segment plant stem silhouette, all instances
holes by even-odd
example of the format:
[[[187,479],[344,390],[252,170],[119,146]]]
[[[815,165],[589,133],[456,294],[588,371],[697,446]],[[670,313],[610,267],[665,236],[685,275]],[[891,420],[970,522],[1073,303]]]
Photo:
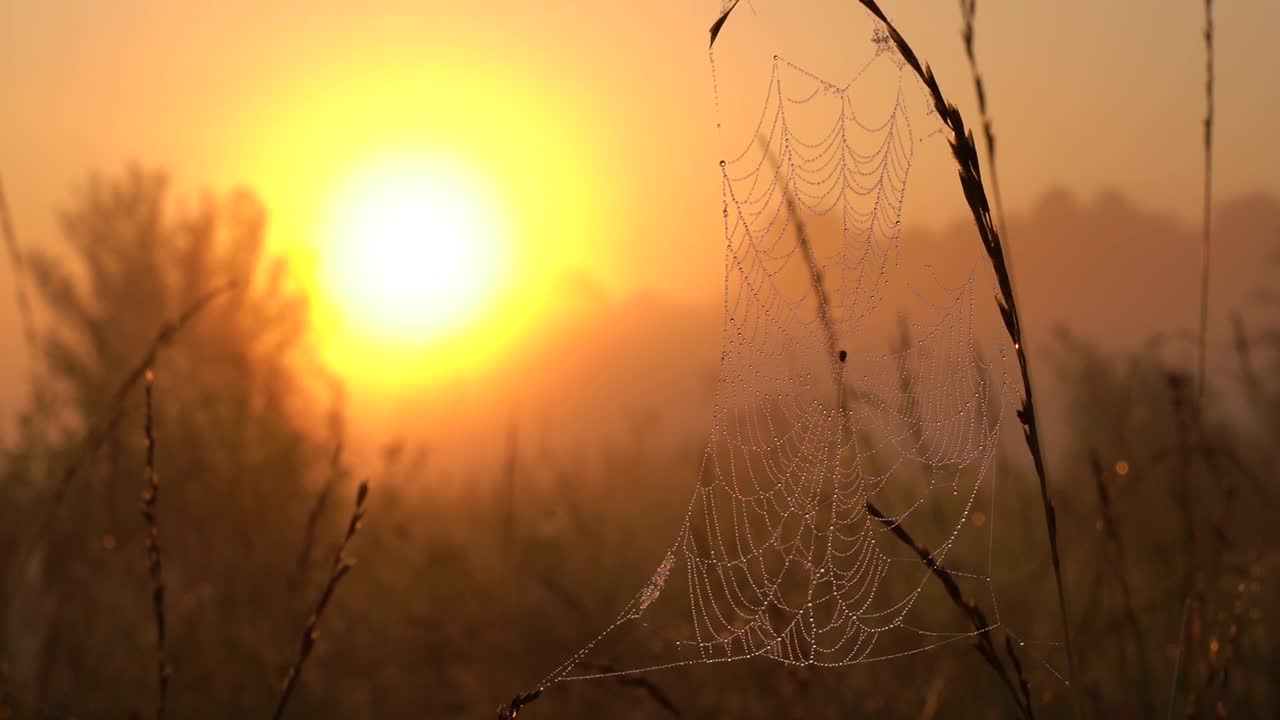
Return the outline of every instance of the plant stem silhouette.
[[[890,21],[874,0],[858,0],[862,5],[883,23],[904,61],[920,79],[932,98],[936,111],[951,134],[950,143],[959,171],[959,180],[983,245],[992,266],[998,285],[996,301],[1009,336],[1013,343],[1023,382],[1023,403],[1016,413],[1023,427],[1025,440],[1033,461],[1039,484],[1055,579],[1064,643],[1068,661],[1068,683],[1072,689],[1076,715],[1082,716],[1079,690],[1075,685],[1075,657],[1061,567],[1061,554],[1058,541],[1056,510],[1050,496],[1021,324],[1012,282],[999,232],[992,219],[973,135],[966,128],[961,112],[946,99],[931,68],[921,61],[904,37]]]
[[[159,479],[155,467],[155,439],[153,415],[153,397],[154,373],[148,368],[145,372],[145,421],[144,425],[145,445],[145,460],[144,479],[146,484],[142,495],[141,512],[147,524],[146,548],[148,561],[148,570],[152,583],[152,602],[156,634],[158,695],[155,715],[158,720],[164,720],[169,684],[172,670],[168,662],[165,615],[165,587],[159,537],[158,514]]]
[[[345,552],[361,524],[365,512],[364,507],[368,492],[368,482],[364,481],[359,485],[356,496],[354,509],[345,534],[335,554],[330,575],[314,608],[306,622],[300,642],[298,656],[286,675],[281,694],[272,716],[273,720],[279,720],[283,717],[303,668],[313,649],[317,638],[319,621],[332,598],[338,584],[353,567],[353,563],[346,559]]]

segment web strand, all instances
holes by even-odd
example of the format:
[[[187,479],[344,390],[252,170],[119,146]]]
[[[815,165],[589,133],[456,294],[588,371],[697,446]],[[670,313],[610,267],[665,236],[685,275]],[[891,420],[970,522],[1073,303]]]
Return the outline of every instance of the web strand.
[[[775,55],[759,120],[741,150],[721,162],[725,243],[724,326],[712,428],[691,502],[674,541],[653,574],[612,625],[549,675],[541,684],[760,656],[790,665],[841,666],[915,654],[1001,626],[991,586],[994,501],[988,503],[1005,408],[1017,393],[1000,358],[988,363],[979,352],[975,314],[976,273],[940,272],[903,258],[902,216],[917,145],[937,136],[938,117],[924,113],[918,138],[910,106],[921,94],[892,51],[877,43],[875,54],[840,86]],[[991,594],[996,619],[989,628],[943,622],[916,607],[928,590],[930,571],[916,558],[905,558],[890,528],[926,513],[934,563]],[[604,642],[629,626],[655,649],[630,666],[610,657],[606,674],[584,659],[603,653]],[[963,539],[975,547],[953,571],[947,562]],[[883,341],[895,321],[900,341],[890,348]],[[872,500],[887,513],[884,521],[867,514]],[[980,507],[991,517],[985,530],[974,517]]]

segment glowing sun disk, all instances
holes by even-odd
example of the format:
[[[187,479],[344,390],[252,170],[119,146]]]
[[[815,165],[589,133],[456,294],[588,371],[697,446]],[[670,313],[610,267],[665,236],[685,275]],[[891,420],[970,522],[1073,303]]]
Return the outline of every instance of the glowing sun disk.
[[[474,323],[492,303],[501,284],[504,234],[490,195],[463,170],[443,163],[402,161],[381,164],[361,173],[340,193],[323,266],[323,284],[343,325],[364,335],[418,344]]]

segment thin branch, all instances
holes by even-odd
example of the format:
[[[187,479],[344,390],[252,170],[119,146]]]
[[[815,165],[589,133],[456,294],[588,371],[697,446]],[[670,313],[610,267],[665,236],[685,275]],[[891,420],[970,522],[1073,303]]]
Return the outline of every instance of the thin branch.
[[[1068,685],[1072,688],[1076,715],[1082,716],[1080,696],[1075,684],[1075,659],[1061,567],[1061,554],[1058,541],[1056,512],[1049,493],[1042,445],[1039,435],[1030,375],[1012,281],[1000,235],[992,219],[972,133],[967,130],[960,111],[946,99],[931,69],[921,61],[903,36],[889,20],[874,0],[858,0],[884,25],[902,57],[920,79],[932,97],[935,109],[951,134],[950,144],[959,170],[959,181],[996,277],[999,292],[996,299],[1006,330],[1013,343],[1023,382],[1023,403],[1016,413],[1023,426],[1025,440],[1033,461],[1039,484],[1057,592],[1064,641],[1068,662]]]
[[[612,676],[619,685],[643,690],[657,704],[672,717],[679,718],[683,717],[679,708],[670,697],[658,684],[640,674],[626,674],[617,667],[604,663],[583,662],[578,665],[588,671]],[[588,612],[587,607],[576,597],[551,576],[539,575],[535,577],[547,591],[563,604],[568,611],[576,616],[582,616]]]
[[[729,16],[738,4],[739,0],[733,0],[731,2],[712,25],[709,32],[710,36],[709,49],[714,47],[717,38]]]
[[[33,313],[26,286],[26,267],[14,227],[3,185],[0,181],[0,231],[3,235],[11,267],[14,284],[15,302],[21,323],[29,361],[34,362],[38,339]]]
[[[503,514],[501,532],[502,549],[508,561],[513,561],[514,551],[516,516],[516,497],[517,473],[519,465],[519,443],[518,426],[513,415],[508,426],[506,441],[506,451],[503,463]]]
[[[1206,110],[1203,122],[1204,173],[1203,194],[1203,221],[1201,251],[1200,315],[1197,363],[1197,395],[1196,404],[1198,417],[1202,412],[1206,382],[1206,366],[1211,256],[1212,144],[1214,117],[1214,32],[1212,0],[1205,0],[1205,24],[1203,34],[1206,52],[1205,79]]]
[[[328,503],[328,499],[334,488],[343,477],[342,466],[342,446],[339,441],[335,446],[330,462],[329,472],[325,481],[308,516],[304,531],[304,538],[294,574],[289,583],[291,589],[296,589],[305,582],[309,568],[319,521]]]
[[[1186,641],[1188,613],[1192,602],[1192,597],[1189,593],[1184,602],[1179,625],[1179,639],[1176,651],[1167,711],[1167,718],[1172,718],[1178,682],[1180,675],[1182,659],[1184,653]]]
[[[318,600],[314,609],[307,619],[300,642],[298,657],[290,668],[284,682],[281,694],[272,716],[274,720],[280,720],[283,716],[304,666],[314,647],[318,634],[319,621],[328,605],[339,583],[353,567],[353,563],[346,559],[345,553],[350,543],[360,526],[365,512],[364,507],[368,492],[368,481],[363,481],[358,487],[354,509],[345,534],[335,554],[330,575]]]
[[[89,427],[64,471],[46,507],[26,534],[24,549],[16,554],[4,607],[8,607],[16,588],[17,580],[25,574],[40,539],[47,535],[60,507],[83,467],[96,453],[113,433],[123,416],[125,409],[125,401],[148,370],[154,366],[161,351],[170,346],[184,328],[214,300],[236,288],[236,283],[232,282],[203,294],[174,319],[161,326],[140,360],[117,387],[108,406],[108,414]]]
[[[1252,347],[1245,329],[1244,321],[1239,312],[1234,312],[1232,316],[1233,340],[1243,386],[1250,404],[1255,413],[1263,416],[1267,415],[1265,402],[1266,392],[1253,362]]]
[[[992,193],[999,229],[1002,233],[1006,254],[1011,252],[1009,245],[1009,230],[1005,214],[999,185],[996,161],[995,140],[992,123],[989,113],[984,82],[977,63],[974,41],[976,10],[976,0],[960,0],[963,25],[962,36],[967,57],[974,83],[978,106],[986,143],[988,167],[991,179]]]
[[[977,641],[975,648],[1002,681],[1023,718],[1034,719],[1034,711],[1020,663],[1011,644],[1006,645],[1015,667],[1019,683],[1015,684],[990,638],[991,625],[980,608],[975,603],[966,599],[951,574],[938,564],[931,553],[923,545],[916,542],[902,523],[883,514],[869,499],[865,505],[867,512],[887,527],[892,534],[917,553],[923,563],[943,585],[952,601],[971,622]],[[826,336],[833,381],[836,389],[837,409],[842,419],[842,446],[848,446],[851,429],[848,410],[849,396],[844,379],[844,365],[848,355],[842,350],[837,350],[839,343],[835,323],[829,312],[829,298],[821,268],[791,189],[783,184],[785,207],[796,230],[797,242],[810,269],[809,278],[818,307],[818,315]],[[762,138],[761,143],[781,185],[781,166]]]
[[[146,546],[149,573],[152,583],[152,602],[156,634],[158,695],[155,715],[157,720],[164,720],[169,683],[173,671],[168,662],[165,616],[165,587],[159,538],[158,515],[159,478],[155,468],[155,441],[153,417],[153,396],[154,374],[149,368],[145,373],[145,421],[144,425],[145,445],[145,461],[144,478],[146,485],[142,494],[141,513],[148,526]]]
[[[542,689],[532,691],[515,696],[508,704],[499,707],[497,715],[498,720],[516,720],[524,707],[538,699],[542,693]]]
[[[872,502],[866,501],[866,510],[898,539],[913,550],[921,561],[941,584],[954,605],[964,613],[975,630],[976,649],[986,662],[995,672],[1013,699],[1021,715],[1029,719],[1034,718],[1027,685],[1012,645],[1007,643],[1007,650],[1013,660],[1018,680],[1017,685],[1000,658],[992,641],[990,630],[994,627],[977,604],[965,598],[958,584],[949,571],[937,563],[932,552],[924,545],[916,542],[900,522],[884,514]]]
[[[946,663],[937,670],[925,696],[925,701],[918,720],[933,720],[942,704],[942,695],[952,666]]]
[[[1144,717],[1155,718],[1155,709],[1153,705],[1152,686],[1146,643],[1134,602],[1126,568],[1126,557],[1122,540],[1117,528],[1110,495],[1107,487],[1101,460],[1096,453],[1091,453],[1090,464],[1094,476],[1104,533],[1114,556],[1113,566],[1120,586],[1123,606],[1123,617],[1133,637]]]
[[[658,685],[641,675],[620,674],[620,670],[612,665],[601,663],[583,663],[579,665],[588,671],[614,675],[616,682],[622,686],[631,687],[642,690],[671,717],[682,718],[683,714],[675,703]]]

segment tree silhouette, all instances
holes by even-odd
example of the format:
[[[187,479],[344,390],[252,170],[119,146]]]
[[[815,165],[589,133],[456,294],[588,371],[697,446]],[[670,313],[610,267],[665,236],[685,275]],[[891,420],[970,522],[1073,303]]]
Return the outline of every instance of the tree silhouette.
[[[282,579],[293,569],[308,497],[305,490],[326,454],[318,451],[309,388],[308,307],[284,260],[267,256],[265,208],[252,193],[240,189],[221,198],[207,193],[194,202],[178,202],[164,173],[132,168],[119,177],[90,177],[61,217],[65,246],[29,255],[27,268],[49,331],[41,340],[44,393],[58,400],[27,412],[49,437],[41,458],[24,442],[6,455],[0,478],[9,488],[24,487],[10,519],[17,528],[48,507],[62,468],[80,444],[85,429],[114,411],[116,387],[144,356],[157,331],[210,289],[234,281],[237,289],[213,301],[155,361],[156,470],[163,490],[158,512],[168,590],[170,652],[177,682],[174,700],[181,711],[184,673],[201,678],[191,706],[204,699],[261,706],[263,699],[233,685],[244,677],[218,668],[251,665],[268,679],[277,655],[292,646],[286,632],[296,614]],[[102,448],[68,489],[39,544],[33,568],[15,570],[12,556],[0,560],[18,591],[0,626],[0,655],[12,658],[14,680],[36,698],[79,696],[87,707],[113,707],[126,697],[147,708],[154,689],[154,644],[144,546],[147,530],[136,509],[143,482],[142,402],[140,393],[125,400],[125,412]],[[269,681],[253,692],[272,693]]]

